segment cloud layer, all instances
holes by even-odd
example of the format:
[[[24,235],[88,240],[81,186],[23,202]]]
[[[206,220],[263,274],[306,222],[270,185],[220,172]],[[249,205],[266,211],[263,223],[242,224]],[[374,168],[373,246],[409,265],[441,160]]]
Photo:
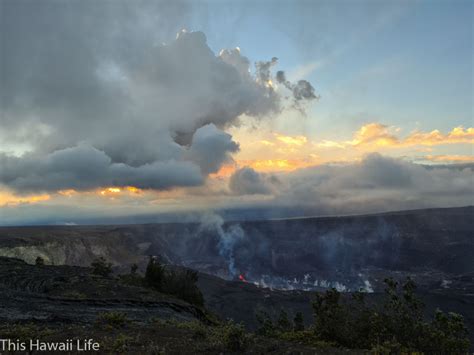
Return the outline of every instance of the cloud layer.
[[[251,169],[245,168],[238,171],[231,177],[229,187],[232,192],[244,195],[273,192],[273,198],[270,203],[262,201],[264,208],[269,209],[283,207],[303,209],[311,214],[331,214],[348,213],[352,214],[414,208],[460,206],[473,204],[474,188],[473,165],[425,166],[372,153],[366,156],[362,161],[348,164],[316,166],[291,172],[275,174],[278,178],[277,190],[274,182],[268,179],[266,174],[258,173]]]

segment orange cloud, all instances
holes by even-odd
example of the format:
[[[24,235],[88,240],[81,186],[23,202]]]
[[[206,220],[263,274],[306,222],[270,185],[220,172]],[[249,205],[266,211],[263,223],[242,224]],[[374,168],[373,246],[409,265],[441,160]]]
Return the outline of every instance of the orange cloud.
[[[269,146],[273,146],[276,144],[267,140],[262,140],[259,142],[263,145]]]
[[[223,164],[220,169],[215,173],[209,174],[210,178],[217,178],[228,177],[237,169],[236,164]]]
[[[18,196],[8,192],[0,192],[0,206],[14,205],[25,204],[32,204],[37,203],[48,200],[52,197],[51,196],[47,194],[38,195],[22,196]]]
[[[78,192],[76,190],[72,189],[69,189],[65,190],[60,190],[57,192],[58,194],[63,196],[70,197],[76,195]]]
[[[380,146],[386,146],[399,144],[399,139],[391,133],[389,127],[379,123],[371,123],[363,126],[357,131],[355,132],[354,137],[352,141],[346,143],[353,146],[372,144]]]
[[[275,133],[275,138],[280,141],[286,144],[286,145],[301,146],[307,143],[307,139],[306,137],[301,135],[297,136],[288,136],[277,133]]]
[[[426,160],[434,162],[453,163],[467,163],[474,162],[474,156],[470,155],[429,155],[423,157],[423,160]]]
[[[317,163],[314,161],[310,161],[302,159],[264,159],[262,160],[248,160],[238,161],[239,166],[247,166],[251,167],[256,170],[263,172],[280,171],[290,171],[311,166]]]
[[[103,196],[111,196],[123,193],[134,194],[140,194],[144,191],[136,187],[132,186],[126,186],[124,187],[108,187],[98,191],[99,194]]]
[[[446,134],[442,134],[439,130],[434,130],[430,132],[414,132],[405,139],[403,143],[410,145],[426,145],[431,146],[431,145],[454,144],[465,143],[470,144],[474,144],[474,128],[469,128],[465,129],[461,126],[455,127],[452,131]]]
[[[367,146],[372,147],[378,147],[397,148],[415,146],[430,146],[452,144],[474,144],[474,128],[470,128],[464,129],[462,126],[456,127],[446,134],[441,133],[438,129],[430,132],[423,132],[417,131],[413,132],[406,137],[401,137],[397,136],[398,130],[379,123],[370,123],[363,126],[354,133],[352,141],[337,141],[323,140],[315,146],[319,148],[339,148],[343,149],[348,147],[363,148]]]

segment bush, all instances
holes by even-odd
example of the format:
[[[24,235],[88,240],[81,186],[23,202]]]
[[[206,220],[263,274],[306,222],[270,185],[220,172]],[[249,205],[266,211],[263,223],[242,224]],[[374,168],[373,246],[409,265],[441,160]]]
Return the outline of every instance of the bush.
[[[250,335],[246,333],[244,326],[241,324],[237,324],[232,321],[228,321],[219,326],[211,328],[211,333],[209,336],[211,345],[216,348],[222,348],[226,349],[230,351],[241,352],[247,348],[249,344],[251,339]]]
[[[277,327],[275,326],[273,321],[269,314],[262,310],[260,310],[256,312],[256,319],[259,325],[256,331],[257,334],[259,335],[271,337],[275,336],[277,331]]]
[[[204,306],[204,299],[202,294],[196,284],[198,280],[198,276],[197,272],[187,269],[182,269],[184,270],[168,271],[165,275],[163,281],[162,288],[162,292],[173,295],[192,304],[200,306]]]
[[[44,265],[45,263],[43,258],[39,256],[38,256],[35,261],[35,265],[40,266]]]
[[[163,283],[165,271],[162,265],[161,265],[156,258],[150,257],[146,270],[145,275],[145,284],[149,287],[153,288],[160,291],[162,290]]]
[[[277,320],[277,326],[279,331],[284,332],[290,331],[292,328],[292,326],[288,318],[288,316],[287,312],[283,309],[281,309],[279,316]]]
[[[208,339],[209,335],[209,329],[211,329],[207,327],[201,322],[196,320],[180,322],[172,319],[167,321],[167,324],[174,326],[175,326],[180,329],[186,329],[192,331],[192,338],[196,340]]]
[[[160,292],[173,295],[192,304],[200,306],[204,306],[204,299],[202,294],[196,284],[198,280],[198,273],[195,271],[187,269],[167,270],[154,258],[150,257],[146,270],[144,282],[146,286],[153,288]]]
[[[121,312],[111,311],[112,312],[108,312],[100,313],[97,318],[97,323],[103,325],[107,325],[115,328],[119,328],[125,326],[129,321],[129,320],[126,313]]]
[[[430,353],[466,353],[470,346],[467,332],[462,316],[452,313],[446,314],[438,310],[430,323],[423,319],[423,305],[414,293],[416,286],[409,277],[400,289],[398,283],[391,279],[386,279],[385,301],[381,307],[365,305],[364,294],[360,293],[354,294],[352,301],[342,301],[340,293],[334,289],[330,290],[323,294],[318,294],[312,304],[315,316],[314,331],[318,338],[327,342],[332,342],[344,347],[354,349],[372,349],[383,352],[408,352],[416,351]]]
[[[114,340],[111,347],[114,352],[117,353],[124,353],[128,351],[129,345],[133,340],[133,338],[125,334],[119,334]]]
[[[1,331],[2,339],[7,339],[7,338],[24,341],[30,341],[30,339],[41,339],[46,337],[52,334],[53,332],[52,330],[41,325],[33,323],[22,323],[24,324],[17,323],[12,324],[3,324]]]
[[[293,323],[289,322],[288,314],[285,309],[281,309],[279,314],[275,322],[266,311],[260,310],[256,312],[256,319],[259,325],[256,332],[259,335],[277,338],[281,338],[282,334],[286,333],[299,332],[304,331],[303,314],[300,312],[295,313]]]
[[[104,257],[100,257],[96,259],[91,263],[91,265],[93,274],[106,277],[110,275],[112,271],[112,264],[107,262]]]
[[[304,324],[303,315],[301,312],[297,312],[295,315],[293,322],[293,329],[295,332],[304,331]]]
[[[219,352],[226,350],[233,352],[243,352],[248,346],[252,338],[252,336],[247,332],[242,324],[237,324],[231,320],[226,321],[213,326],[205,326],[202,322],[195,320],[182,322],[171,319],[166,321],[166,324],[191,331],[193,340],[204,341],[207,343],[207,350],[219,350]]]

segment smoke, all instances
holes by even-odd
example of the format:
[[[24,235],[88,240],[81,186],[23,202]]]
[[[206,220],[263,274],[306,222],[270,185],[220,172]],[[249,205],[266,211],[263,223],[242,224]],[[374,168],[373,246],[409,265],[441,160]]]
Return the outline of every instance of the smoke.
[[[219,239],[217,245],[219,255],[226,260],[228,267],[228,272],[233,279],[238,273],[236,268],[235,251],[237,244],[245,238],[245,233],[239,224],[235,224],[231,225],[227,228],[224,227],[224,221],[221,216],[211,213],[203,216],[201,220],[200,230],[205,230],[217,233]]]

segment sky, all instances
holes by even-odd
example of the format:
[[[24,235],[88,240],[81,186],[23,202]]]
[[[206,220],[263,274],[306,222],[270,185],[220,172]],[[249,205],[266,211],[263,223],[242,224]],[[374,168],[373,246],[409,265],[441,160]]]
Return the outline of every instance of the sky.
[[[373,1],[356,0],[316,1],[244,1],[0,0],[0,225],[110,223],[162,220],[162,216],[191,216],[208,211],[236,211],[231,217],[255,218],[368,213],[407,209],[473,205],[474,200],[473,47],[473,3],[467,0]]]

